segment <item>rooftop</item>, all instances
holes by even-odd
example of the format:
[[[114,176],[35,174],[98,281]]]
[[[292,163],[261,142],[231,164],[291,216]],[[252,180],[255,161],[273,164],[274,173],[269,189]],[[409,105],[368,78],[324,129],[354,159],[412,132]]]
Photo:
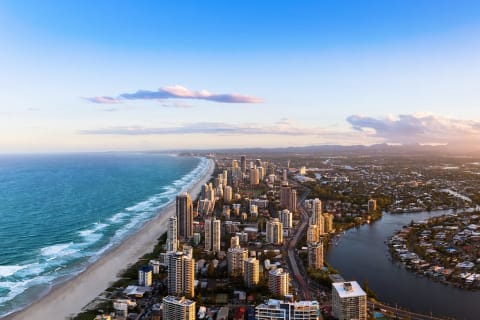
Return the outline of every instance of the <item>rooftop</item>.
[[[361,287],[356,281],[352,281],[348,282],[338,282],[331,284],[338,293],[341,298],[356,297],[361,296],[365,296],[366,294]]]
[[[163,301],[166,302],[174,303],[186,306],[191,306],[189,305],[195,304],[195,302],[184,297],[171,296],[167,296],[163,298]]]

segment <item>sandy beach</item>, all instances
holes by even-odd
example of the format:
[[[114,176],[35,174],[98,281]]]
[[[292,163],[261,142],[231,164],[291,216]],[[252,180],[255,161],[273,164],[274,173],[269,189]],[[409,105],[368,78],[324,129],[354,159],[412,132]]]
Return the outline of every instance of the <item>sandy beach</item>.
[[[135,262],[143,255],[151,251],[157,242],[158,237],[166,231],[168,217],[175,215],[175,202],[160,211],[162,212],[154,219],[147,223],[137,232],[90,266],[86,270],[67,282],[57,285],[45,296],[25,309],[4,317],[10,320],[36,319],[63,320],[67,317],[79,313],[81,309],[106,289],[113,282],[117,279],[117,274],[128,265]],[[206,183],[212,176],[214,168],[214,161],[210,160],[208,169],[205,175],[198,180],[188,191],[194,199],[199,194],[202,185]]]

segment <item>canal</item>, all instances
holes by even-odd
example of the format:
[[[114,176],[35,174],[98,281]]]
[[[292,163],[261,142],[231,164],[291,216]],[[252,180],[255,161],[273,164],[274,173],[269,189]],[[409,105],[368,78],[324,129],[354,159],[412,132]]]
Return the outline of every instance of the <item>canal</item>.
[[[442,284],[407,270],[396,261],[392,261],[385,241],[404,225],[408,225],[411,220],[418,221],[445,214],[451,211],[437,211],[402,214],[393,214],[385,213],[382,218],[374,223],[351,229],[342,235],[336,245],[331,246],[327,251],[326,261],[339,271],[345,280],[356,280],[362,285],[366,280],[369,286],[377,295],[380,301],[416,312],[428,314],[441,315],[468,320],[480,319],[480,291],[469,291]]]

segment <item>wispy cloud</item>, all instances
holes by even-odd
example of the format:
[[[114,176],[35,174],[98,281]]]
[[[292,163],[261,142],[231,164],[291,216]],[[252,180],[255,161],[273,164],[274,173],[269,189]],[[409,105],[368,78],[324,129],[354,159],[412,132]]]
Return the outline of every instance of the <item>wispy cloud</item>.
[[[144,136],[149,135],[186,135],[205,134],[215,136],[283,136],[298,137],[299,145],[303,141],[309,141],[309,143],[368,144],[378,143],[413,144],[446,144],[464,149],[480,143],[480,121],[454,119],[428,114],[412,114],[393,117],[377,118],[359,115],[351,115],[345,120],[352,126],[348,128],[327,128],[312,126],[306,126],[295,122],[289,119],[282,119],[274,123],[246,123],[202,122],[186,123],[177,125],[173,124],[168,124],[156,127],[134,126],[121,126],[89,129],[80,131],[81,134],[94,135]]]
[[[409,115],[400,115],[397,117],[375,118],[361,115],[353,115],[348,117],[347,120],[352,126],[354,130],[365,133],[368,135],[383,139],[384,142],[407,144],[450,144],[480,142],[480,122],[472,120],[463,120],[455,119],[428,114],[413,114]]]
[[[193,105],[181,102],[179,102],[173,101],[175,102],[167,103],[162,103],[161,106],[167,108],[178,108],[183,109],[195,107]]]
[[[283,119],[273,124],[269,125],[258,123],[231,124],[219,122],[200,122],[185,124],[177,126],[161,127],[155,127],[157,128],[139,126],[119,127],[114,127],[80,131],[84,134],[98,134],[121,135],[156,135],[179,134],[194,134],[239,135],[281,135],[302,136],[329,135],[328,131],[324,129],[316,127],[302,127],[287,119]]]
[[[123,102],[119,99],[111,97],[105,96],[98,96],[96,97],[84,97],[83,99],[93,103],[106,104],[116,104],[121,103]]]
[[[143,90],[139,90],[133,93],[122,93],[116,97],[103,96],[83,98],[86,100],[95,103],[109,104],[116,103],[120,103],[126,100],[151,100],[174,99],[187,99],[204,100],[225,103],[258,103],[262,102],[261,98],[233,93],[212,93],[206,90],[194,91],[179,85],[169,86],[159,88],[157,91]]]

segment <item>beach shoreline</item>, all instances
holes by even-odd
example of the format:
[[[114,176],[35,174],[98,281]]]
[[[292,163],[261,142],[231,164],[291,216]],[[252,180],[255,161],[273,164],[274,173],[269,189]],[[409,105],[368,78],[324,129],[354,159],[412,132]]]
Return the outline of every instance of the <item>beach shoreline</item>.
[[[164,208],[160,209],[157,215],[124,241],[101,257],[82,272],[69,280],[54,286],[48,293],[22,310],[7,315],[2,319],[11,320],[38,319],[63,320],[67,317],[80,313],[85,306],[108,288],[110,284],[119,279],[117,275],[129,265],[136,262],[139,258],[153,249],[161,235],[166,232],[168,218],[175,214],[175,201]],[[201,186],[210,180],[215,167],[214,161],[209,159],[208,167],[202,176],[186,190],[190,193],[193,200],[200,192]]]

